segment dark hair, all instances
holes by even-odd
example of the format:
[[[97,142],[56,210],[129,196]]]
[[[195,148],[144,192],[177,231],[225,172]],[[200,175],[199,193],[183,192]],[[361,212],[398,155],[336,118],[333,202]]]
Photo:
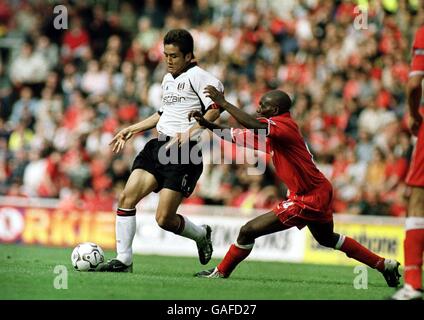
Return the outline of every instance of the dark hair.
[[[288,94],[286,92],[279,90],[279,112],[282,113],[289,111],[292,106],[292,101]]]
[[[288,94],[285,92],[281,90],[271,90],[264,95],[265,98],[265,96],[273,101],[274,105],[277,105],[279,110],[279,114],[285,113],[285,112],[289,111],[292,105],[292,101]]]
[[[194,43],[192,35],[186,30],[184,29],[173,29],[169,31],[168,31],[164,38],[164,45],[171,44],[172,44],[178,47],[183,54],[184,55],[191,53],[193,54]]]

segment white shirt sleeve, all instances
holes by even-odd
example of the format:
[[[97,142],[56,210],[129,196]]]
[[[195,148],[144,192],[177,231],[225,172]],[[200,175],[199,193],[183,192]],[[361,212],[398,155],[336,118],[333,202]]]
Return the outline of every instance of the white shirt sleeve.
[[[224,92],[224,87],[220,80],[216,78],[208,72],[200,68],[201,72],[194,72],[190,78],[191,83],[194,89],[202,101],[206,109],[214,103],[211,99],[207,97],[203,92],[206,86],[211,85],[217,88],[220,92]]]

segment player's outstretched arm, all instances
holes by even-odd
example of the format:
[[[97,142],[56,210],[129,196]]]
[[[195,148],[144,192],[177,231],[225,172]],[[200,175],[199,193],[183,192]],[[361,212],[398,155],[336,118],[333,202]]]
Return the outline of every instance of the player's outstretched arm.
[[[245,112],[228,102],[225,98],[223,93],[219,91],[213,86],[207,86],[204,91],[207,97],[208,97],[221,107],[227,111],[243,126],[248,129],[267,129],[269,124],[261,122],[254,117]]]
[[[185,132],[180,134],[178,134],[166,145],[166,149],[169,149],[172,145],[177,144],[180,146],[185,143],[189,141],[190,137],[192,137],[197,134],[198,131],[203,129],[202,128],[199,124],[200,123],[196,123],[189,129]],[[207,120],[212,122],[216,120],[219,116],[221,112],[217,109],[210,109],[205,113],[204,118]],[[191,118],[189,115],[189,120],[190,122]]]
[[[127,127],[121,130],[114,136],[109,145],[113,145],[112,150],[113,152],[118,153],[122,150],[127,140],[129,140],[134,134],[148,130],[154,128],[159,120],[160,116],[157,112],[146,119],[137,123]]]
[[[213,124],[213,122],[219,118],[220,114],[220,113],[219,109],[209,109],[202,118],[208,122]],[[202,127],[198,121],[197,123],[190,128],[190,136],[191,136],[197,133],[197,131],[202,129]],[[190,122],[191,119],[190,114],[193,112],[190,112],[189,117],[188,117]]]
[[[215,123],[206,119],[206,115],[205,118],[200,111],[191,111],[188,115],[188,119],[190,122],[193,117],[197,122],[198,127],[202,128],[206,128],[212,131],[212,130],[217,129],[217,130],[230,129],[229,127],[222,126]]]
[[[421,124],[423,119],[419,111],[420,103],[422,95],[422,82],[424,75],[422,74],[412,75],[408,80],[407,87],[407,100],[409,109],[410,117],[410,129],[413,134],[417,135]]]
[[[197,125],[201,128],[206,128],[210,130],[221,138],[228,141],[233,142],[232,139],[231,132],[231,128],[224,126],[219,125],[206,119],[202,114],[200,111],[191,111],[188,116],[189,121],[193,118],[197,121]]]

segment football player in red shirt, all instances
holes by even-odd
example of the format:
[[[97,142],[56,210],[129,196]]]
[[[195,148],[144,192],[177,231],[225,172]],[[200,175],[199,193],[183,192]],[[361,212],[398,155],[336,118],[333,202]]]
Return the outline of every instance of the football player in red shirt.
[[[228,278],[236,266],[248,256],[254,246],[255,238],[294,227],[300,229],[307,226],[318,243],[324,246],[343,251],[347,256],[355,259],[381,272],[389,286],[396,287],[399,283],[399,262],[378,256],[351,238],[333,232],[332,202],[333,194],[332,185],[317,168],[296,123],[291,117],[289,110],[292,105],[290,97],[283,91],[275,90],[268,92],[261,98],[257,112],[260,118],[256,118],[248,114],[226,101],[224,95],[212,86],[207,86],[205,92],[213,101],[231,114],[245,129],[227,129],[204,119],[200,113],[195,111],[189,114],[189,118],[194,117],[201,126],[212,130],[226,140],[246,142],[249,135],[253,135],[257,138],[249,146],[270,153],[278,177],[288,188],[288,199],[278,204],[272,211],[259,216],[246,223],[241,228],[236,242],[232,244],[224,258],[217,267],[196,273],[197,277],[220,278]],[[259,147],[261,137],[266,141],[265,145],[266,149]]]
[[[411,187],[411,194],[408,202],[407,215],[405,222],[406,233],[404,243],[404,249],[405,271],[404,269],[405,282],[404,286],[393,295],[391,299],[400,300],[405,300],[422,299],[422,274],[424,243],[424,127],[422,123],[422,108],[420,111],[420,105],[422,94],[422,83],[424,76],[424,25],[417,30],[414,41],[412,51],[412,55],[411,68],[407,85],[407,101],[409,110],[410,122],[409,124],[411,132],[418,138],[415,147],[410,166],[406,179],[406,183]]]

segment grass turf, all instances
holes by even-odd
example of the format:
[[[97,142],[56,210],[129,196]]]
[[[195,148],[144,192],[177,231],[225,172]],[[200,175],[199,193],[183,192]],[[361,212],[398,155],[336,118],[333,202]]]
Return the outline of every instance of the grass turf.
[[[273,262],[245,261],[235,270],[230,279],[199,279],[193,277],[194,272],[213,267],[220,260],[214,259],[205,267],[199,264],[197,258],[144,255],[135,255],[134,260],[134,270],[133,274],[117,273],[78,272],[74,270],[70,262],[71,248],[51,248],[10,244],[1,244],[0,249],[0,299],[96,299],[191,300],[311,300],[319,299],[330,300],[366,300],[385,299],[393,293],[395,289],[387,287],[385,280],[379,272],[368,268],[368,289],[355,289],[353,283],[356,274],[353,267]],[[67,289],[55,289],[53,283],[58,274],[53,272],[56,265],[65,265],[68,271]],[[114,253],[106,251],[106,258],[114,257]]]

